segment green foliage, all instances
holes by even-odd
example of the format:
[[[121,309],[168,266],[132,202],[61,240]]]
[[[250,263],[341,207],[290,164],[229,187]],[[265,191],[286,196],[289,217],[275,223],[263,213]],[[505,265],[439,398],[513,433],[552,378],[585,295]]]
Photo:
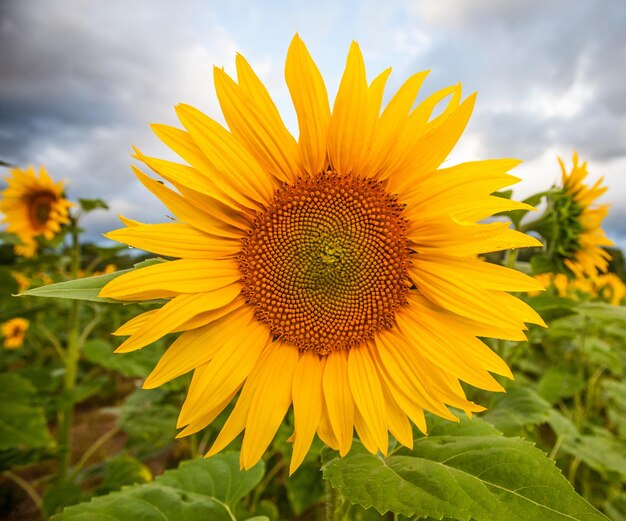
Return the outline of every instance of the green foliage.
[[[163,353],[163,350],[152,346],[147,349],[143,349],[122,355],[113,353],[114,350],[110,343],[100,339],[93,339],[86,342],[83,348],[85,359],[92,363],[111,370],[122,375],[130,377],[140,377],[145,378],[156,364]]]
[[[171,443],[177,434],[176,423],[180,407],[167,403],[167,392],[161,389],[145,390],[140,389],[131,394],[126,400],[120,411],[120,426],[129,438],[128,442],[129,446],[148,452],[161,448]]]
[[[77,483],[68,479],[64,479],[53,484],[46,492],[43,498],[43,510],[47,516],[51,516],[61,511],[67,506],[79,503],[88,499],[90,497],[80,487]]]
[[[24,450],[50,446],[53,442],[46,425],[43,408],[37,405],[36,390],[29,381],[14,374],[0,374],[0,450],[13,449]]]
[[[551,408],[550,404],[529,387],[523,385],[509,385],[506,394],[499,395],[494,401],[493,406],[482,416],[485,420],[491,423],[499,430],[507,435],[513,435],[520,434],[525,426],[545,423],[548,419]]]
[[[427,437],[416,439],[412,450],[402,449],[384,458],[370,454],[357,442],[348,457],[340,458],[330,450],[324,453],[324,476],[349,500],[366,508],[372,506],[381,513],[392,511],[408,516],[431,516],[438,519],[445,515],[459,520],[494,521],[526,520],[531,521],[583,520],[587,521],[607,519],[577,494],[555,466],[543,453],[521,439],[503,437],[497,433],[485,434],[479,419],[471,421],[461,419],[461,430],[453,424]]]
[[[87,503],[67,508],[63,513],[53,517],[54,521],[126,521],[134,519],[145,521],[179,521],[183,519],[187,521],[223,520],[232,521],[237,503],[260,482],[263,476],[264,466],[260,463],[249,471],[239,471],[239,454],[227,453],[208,459],[199,459],[185,462],[176,470],[169,470],[149,484],[130,486],[106,496],[98,497]]]
[[[100,199],[89,199],[79,198],[78,202],[81,209],[84,213],[90,212],[97,209],[101,209],[105,210],[110,209],[108,205],[104,200]]]
[[[97,489],[97,494],[106,494],[120,489],[124,486],[151,482],[153,478],[150,469],[139,460],[131,455],[125,454],[120,454],[107,461],[104,470],[104,477],[102,482]]]
[[[583,379],[580,374],[576,373],[568,366],[559,366],[548,369],[543,375],[538,383],[537,391],[539,395],[551,404],[555,404],[560,400],[564,398],[571,398],[585,388],[586,383]]]

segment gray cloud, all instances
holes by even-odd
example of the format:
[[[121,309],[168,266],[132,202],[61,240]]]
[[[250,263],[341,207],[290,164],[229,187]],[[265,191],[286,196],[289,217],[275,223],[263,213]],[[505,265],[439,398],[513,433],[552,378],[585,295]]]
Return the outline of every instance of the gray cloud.
[[[281,72],[287,43],[295,31],[300,30],[326,77],[331,98],[338,83],[349,39],[360,39],[371,76],[390,63],[396,64],[388,92],[414,70],[432,69],[426,92],[462,81],[467,92],[479,90],[478,106],[460,148],[482,157],[518,157],[526,161],[517,174],[525,179],[519,186],[521,193],[547,187],[557,176],[556,152],[568,158],[574,147],[589,161],[593,175],[606,174],[614,207],[606,225],[610,235],[626,247],[626,231],[622,227],[626,186],[620,174],[626,164],[626,103],[621,76],[626,68],[626,4],[618,0],[553,0],[494,0],[418,2],[399,0],[383,4],[374,0],[341,4],[323,1],[320,5],[268,3],[262,7],[242,0],[222,8],[202,0],[186,2],[183,9],[178,3],[153,0],[94,2],[75,0],[4,0],[0,5],[0,158],[20,165],[45,164],[54,177],[70,179],[69,192],[74,197],[101,197],[110,200],[113,210],[148,221],[161,221],[166,210],[133,179],[129,168],[132,143],[151,155],[173,159],[173,154],[154,137],[148,127],[149,121],[177,124],[172,106],[183,100],[220,119],[212,84],[212,63],[232,68],[236,50],[254,55],[253,64],[267,84],[292,129],[295,120]],[[118,225],[114,213],[102,213],[87,220],[90,237]]]

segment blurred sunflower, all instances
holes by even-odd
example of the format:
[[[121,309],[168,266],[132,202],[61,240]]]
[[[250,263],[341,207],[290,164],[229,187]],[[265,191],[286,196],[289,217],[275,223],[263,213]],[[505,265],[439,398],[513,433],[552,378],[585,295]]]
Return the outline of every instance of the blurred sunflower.
[[[541,290],[541,284],[524,274],[476,259],[479,253],[541,244],[537,240],[509,228],[507,223],[478,224],[493,213],[530,207],[489,194],[519,180],[506,173],[519,162],[511,159],[479,161],[438,169],[463,132],[474,106],[474,94],[462,101],[460,85],[442,89],[411,110],[426,73],[416,73],[403,84],[381,114],[381,102],[389,68],[368,85],[362,55],[356,42],[351,45],[343,77],[331,112],[324,82],[304,43],[296,35],[288,50],[285,73],[301,131],[297,142],[287,130],[265,87],[242,56],[236,58],[237,82],[217,67],[214,71],[216,91],[230,131],[189,105],[176,107],[183,129],[154,124],[154,132],[188,164],[181,164],[136,154],[148,167],[174,186],[175,191],[135,169],[138,179],[169,208],[179,222],[146,225],[123,218],[127,227],[107,234],[109,238],[162,255],[179,258],[121,275],[102,288],[101,296],[125,300],[169,299],[162,308],[138,315],[115,333],[130,336],[117,352],[134,351],[171,332],[184,332],[169,348],[143,386],[151,389],[193,369],[193,378],[179,418],[182,437],[205,428],[240,392],[233,410],[207,455],[216,454],[245,429],[241,451],[241,466],[248,469],[260,459],[293,403],[294,425],[291,473],[302,463],[316,433],[328,445],[345,455],[351,447],[354,428],[368,450],[387,452],[389,431],[405,446],[413,446],[409,419],[426,432],[425,410],[456,422],[447,405],[472,413],[484,408],[467,400],[459,380],[487,390],[503,391],[490,372],[512,378],[509,368],[477,336],[524,340],[525,322],[544,324],[532,309],[505,291]],[[432,117],[436,105],[449,96],[441,115]]]
[[[11,274],[16,281],[18,285],[19,292],[23,292],[29,288],[31,284],[31,280],[25,275],[16,271],[11,272]]]
[[[602,186],[603,178],[598,179],[593,185],[588,185],[584,182],[588,174],[586,162],[579,164],[578,154],[574,151],[572,171],[568,173],[562,160],[558,158],[562,173],[563,197],[555,199],[559,207],[557,211],[557,224],[562,231],[559,249],[565,265],[576,277],[581,278],[585,276],[594,277],[597,273],[606,271],[611,255],[601,247],[614,245],[606,236],[601,227],[602,223],[608,212],[608,205],[595,205],[594,201],[607,191],[607,187]]]
[[[619,306],[626,296],[626,285],[619,276],[614,273],[599,274],[594,280],[594,284],[597,289],[597,291],[601,298],[612,305]]]
[[[44,167],[40,168],[39,177],[32,166],[25,170],[15,168],[11,170],[11,175],[6,177],[9,186],[1,193],[0,202],[0,212],[4,213],[3,223],[8,223],[7,231],[18,236],[22,244],[15,246],[15,254],[27,257],[31,257],[35,255],[37,248],[36,237],[41,236],[50,241],[61,230],[61,225],[69,222],[69,209],[73,204],[63,197],[63,182],[55,183],[49,176]]]
[[[17,349],[23,345],[25,335],[29,325],[29,321],[22,318],[15,318],[7,321],[0,325],[0,331],[4,339],[3,345],[5,349]]]

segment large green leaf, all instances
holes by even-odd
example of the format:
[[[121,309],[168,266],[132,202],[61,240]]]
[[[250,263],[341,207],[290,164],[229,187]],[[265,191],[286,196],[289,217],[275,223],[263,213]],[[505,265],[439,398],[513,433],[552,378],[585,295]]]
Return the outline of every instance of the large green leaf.
[[[89,502],[67,508],[64,512],[53,517],[53,521],[127,521],[131,520],[152,521],[203,521],[207,520],[230,521],[234,520],[235,505],[260,482],[264,473],[264,466],[262,462],[247,472],[239,470],[239,454],[225,453],[206,459],[199,459],[183,462],[178,469],[168,471],[148,484],[130,486],[106,496],[98,497]]]
[[[113,299],[99,297],[100,290],[109,282],[115,278],[125,273],[132,271],[132,269],[128,269],[118,271],[108,274],[62,282],[27,290],[17,296],[33,296],[38,297],[83,300],[95,302],[119,303],[120,301]],[[165,261],[162,259],[151,259],[141,262],[135,265],[135,269],[145,267]]]
[[[29,381],[15,374],[0,374],[0,450],[11,449],[29,450],[36,448],[50,446],[53,442],[47,427],[43,409],[37,404],[35,388]]]
[[[460,426],[454,425],[424,438],[416,439],[413,450],[403,449],[386,458],[368,453],[357,441],[348,456],[340,458],[332,451],[324,451],[324,477],[349,500],[366,508],[373,507],[381,513],[392,511],[407,516],[430,516],[439,519],[444,515],[458,520],[495,521],[563,521],[570,520],[599,521],[607,519],[575,492],[569,483],[546,455],[527,442],[517,438],[508,438],[495,434],[485,434],[481,428],[475,429],[464,427],[470,420],[461,420]],[[470,421],[480,424],[480,419]]]

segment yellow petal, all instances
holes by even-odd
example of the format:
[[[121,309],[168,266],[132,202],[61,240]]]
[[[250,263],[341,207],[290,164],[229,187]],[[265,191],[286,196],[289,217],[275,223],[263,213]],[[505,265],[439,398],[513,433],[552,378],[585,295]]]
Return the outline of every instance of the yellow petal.
[[[265,171],[275,176],[281,181],[294,182],[301,171],[299,161],[297,144],[275,112],[274,104],[267,99],[269,96],[256,77],[240,58],[237,63],[241,86],[237,85],[222,69],[214,68],[214,76],[216,92],[225,118],[232,133],[247,149]]]
[[[218,123],[193,107],[181,103],[176,109],[180,119],[196,143],[205,154],[213,169],[209,174],[217,186],[223,190],[228,196],[236,200],[243,194],[251,201],[267,204],[271,200],[275,186],[273,179],[258,165],[249,152],[225,129]],[[247,205],[246,201],[241,200],[242,205]]]
[[[252,317],[250,312],[250,321],[248,325],[232,332],[232,336],[219,350],[208,365],[201,380],[192,380],[187,397],[182,407],[179,419],[179,425],[191,423],[216,406],[235,390],[239,388],[255,366],[260,355],[264,348],[270,341],[270,335],[269,328]]]
[[[457,142],[464,130],[470,118],[475,102],[475,95],[471,95],[454,111],[442,122],[421,138],[416,143],[411,149],[405,160],[401,162],[398,169],[390,173],[388,189],[393,193],[399,193],[414,185],[424,176],[436,170],[446,158]]]
[[[408,115],[422,84],[428,72],[418,72],[409,78],[392,98],[383,112],[376,127],[375,138],[372,143],[372,150],[367,163],[361,170],[362,175],[369,177],[375,177],[390,154],[390,150],[398,144],[399,140],[408,123]]]
[[[154,314],[159,310],[151,310],[140,314],[134,317],[127,322],[121,326],[114,332],[112,334],[116,336],[126,336],[134,334],[135,332],[145,324],[147,320],[154,316]]]
[[[298,143],[300,154],[304,168],[309,174],[313,175],[324,170],[327,162],[326,157],[327,135],[330,118],[330,109],[327,92],[323,78],[300,37],[295,35],[288,50],[285,68],[285,77],[297,115],[300,132]]]
[[[165,223],[163,224],[138,224],[133,226],[112,231],[104,235],[109,239],[157,254],[173,257],[182,257],[190,259],[217,259],[236,255],[241,249],[241,242],[234,239],[213,236],[203,233],[195,228],[181,223]]]
[[[143,384],[146,389],[155,388],[210,361],[215,355],[230,338],[234,329],[245,329],[250,321],[249,312],[240,309],[229,314],[202,327],[183,333],[167,350]]]
[[[240,287],[236,284],[207,293],[202,293],[183,295],[174,298],[162,307],[142,325],[139,329],[117,348],[116,352],[127,352],[142,348],[171,332],[183,323],[188,320],[190,315],[219,308],[231,302],[240,293]]]
[[[310,447],[319,424],[323,406],[323,393],[322,380],[324,364],[317,355],[311,352],[306,352],[301,355],[294,377],[292,390],[293,400],[295,437],[293,447],[293,452],[290,465],[290,475],[299,467]]]
[[[356,42],[352,42],[348,56],[346,66],[334,104],[328,132],[328,141],[327,146],[330,163],[334,170],[341,174],[351,173],[358,160],[364,152],[364,147],[367,129],[368,107],[368,88],[362,54]]]
[[[284,417],[292,401],[292,389],[294,374],[298,363],[299,353],[296,347],[278,341],[273,344],[272,348],[260,364],[258,375],[259,382],[252,396],[241,452],[241,460],[243,468],[248,469],[254,466],[259,460],[269,445]]]
[[[180,259],[136,269],[115,278],[102,288],[99,296],[127,300],[142,300],[154,298],[165,298],[184,293],[192,294],[210,292],[234,283],[240,279],[241,275],[237,262],[231,259],[210,260],[206,259]]]
[[[323,378],[323,386],[325,401],[331,426],[338,443],[340,455],[345,456],[350,450],[352,443],[354,419],[354,401],[348,381],[348,360],[347,353],[343,350],[331,352],[327,357]]]
[[[376,454],[378,450],[378,446],[375,438],[372,434],[368,426],[357,407],[354,414],[354,423],[357,434],[359,438],[367,450],[372,454]]]
[[[386,407],[386,419],[389,430],[392,434],[400,443],[409,448],[413,448],[413,432],[406,414],[394,398],[390,390],[383,377],[381,377],[380,381]],[[372,350],[375,351],[375,346]]]
[[[203,416],[186,427],[175,437],[180,438],[194,434],[198,432],[206,427],[215,420],[215,419],[227,406],[232,400],[236,394],[236,391],[235,391],[213,409],[209,411]]]
[[[376,368],[373,362],[367,345],[360,346],[350,349],[348,360],[348,377],[351,391],[356,405],[364,421],[376,444],[385,455],[387,451],[388,438],[385,415],[386,410],[381,386]]]
[[[415,366],[413,358],[407,356],[402,345],[395,345],[386,334],[379,334],[376,340],[376,348],[384,367],[390,378],[387,383],[391,380],[422,408],[455,422],[456,417],[446,408],[442,400],[443,396],[424,385],[421,369]],[[405,409],[408,415],[411,412]],[[394,337],[396,343],[398,338]]]
[[[222,237],[227,237],[239,239],[245,235],[245,232],[220,219],[213,214],[207,213],[211,211],[209,207],[206,211],[191,204],[185,198],[144,174],[133,166],[135,173],[142,184],[163,202],[168,209],[173,212],[177,218],[201,231]]]

